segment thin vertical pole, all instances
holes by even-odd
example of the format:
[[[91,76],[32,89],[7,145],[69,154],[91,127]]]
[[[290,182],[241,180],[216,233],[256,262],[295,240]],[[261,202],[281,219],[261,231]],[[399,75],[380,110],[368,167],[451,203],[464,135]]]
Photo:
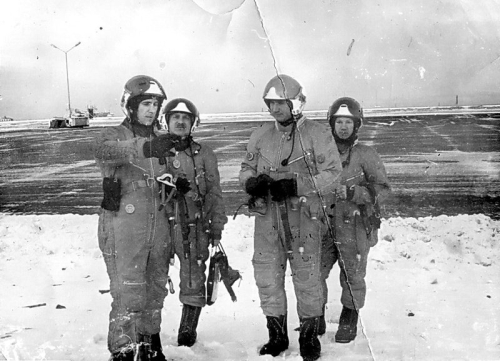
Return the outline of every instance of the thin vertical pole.
[[[67,79],[67,84],[68,98],[69,116],[71,119],[72,111],[70,101],[70,90],[69,79],[68,62],[67,52],[65,52],[66,67]]]

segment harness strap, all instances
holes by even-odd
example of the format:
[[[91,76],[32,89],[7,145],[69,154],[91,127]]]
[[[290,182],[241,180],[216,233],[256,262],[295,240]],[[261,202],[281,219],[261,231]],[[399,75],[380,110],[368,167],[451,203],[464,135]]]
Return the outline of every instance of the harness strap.
[[[179,191],[176,195],[177,195],[178,214],[180,222],[182,238],[183,249],[183,253],[184,259],[188,260],[189,274],[189,286],[192,287],[191,276],[191,264],[190,259],[191,253],[190,248],[189,235],[190,231],[189,216],[185,198]]]
[[[284,235],[285,241],[284,243],[286,252],[289,259],[293,259],[292,238],[292,234],[289,221],[288,214],[288,208],[286,200],[282,200],[284,201],[277,202],[278,206],[278,211],[280,215],[283,228]]]

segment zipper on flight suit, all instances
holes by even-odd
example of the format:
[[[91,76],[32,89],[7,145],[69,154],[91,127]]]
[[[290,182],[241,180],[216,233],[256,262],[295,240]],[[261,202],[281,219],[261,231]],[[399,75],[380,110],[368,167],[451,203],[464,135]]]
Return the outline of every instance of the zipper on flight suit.
[[[152,210],[150,214],[150,223],[149,236],[147,242],[151,247],[154,240],[156,229],[156,225],[157,221],[156,212],[158,208],[155,196],[155,183],[156,181],[154,177],[154,171],[153,158],[149,158],[150,168],[150,174],[147,174],[147,179],[144,180],[147,182],[148,189],[149,187],[151,192],[152,206]],[[150,188],[149,186],[149,181],[154,182]],[[151,142],[151,134],[149,140]],[[146,176],[146,174],[143,175]]]
[[[286,137],[286,133],[283,133],[281,137],[278,149],[278,154],[276,158],[275,157],[275,162],[271,164],[271,168],[270,171],[272,171],[276,172],[278,168],[281,164],[280,163],[281,158],[283,149],[284,141],[287,136]]]

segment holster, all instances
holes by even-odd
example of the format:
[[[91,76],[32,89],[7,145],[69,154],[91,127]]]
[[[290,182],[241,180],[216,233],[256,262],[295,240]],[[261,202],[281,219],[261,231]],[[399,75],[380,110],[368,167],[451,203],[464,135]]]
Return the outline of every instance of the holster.
[[[359,208],[360,208],[362,221],[365,228],[369,247],[375,246],[378,242],[378,231],[381,225],[380,217],[376,213],[372,213],[368,216],[368,211],[366,205],[360,205]]]
[[[103,209],[111,211],[118,211],[120,206],[121,194],[121,180],[111,177],[104,177],[103,180],[103,190],[104,196],[101,205]]]

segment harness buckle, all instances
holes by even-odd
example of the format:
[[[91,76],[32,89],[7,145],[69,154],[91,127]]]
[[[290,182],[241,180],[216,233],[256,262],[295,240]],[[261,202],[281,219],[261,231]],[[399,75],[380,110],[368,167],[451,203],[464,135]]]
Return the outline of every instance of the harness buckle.
[[[144,179],[146,183],[147,187],[150,187],[154,185],[155,178],[150,176],[149,174],[144,174]]]

